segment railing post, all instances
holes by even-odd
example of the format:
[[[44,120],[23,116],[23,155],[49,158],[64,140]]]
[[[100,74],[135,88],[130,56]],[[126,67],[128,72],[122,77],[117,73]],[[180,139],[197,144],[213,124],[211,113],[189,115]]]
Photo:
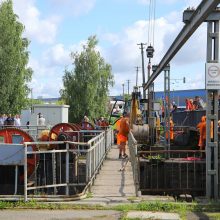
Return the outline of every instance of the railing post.
[[[28,198],[27,200],[27,145],[25,142],[24,147],[24,202],[27,202]]]
[[[108,146],[107,137],[107,130],[104,131],[105,135],[104,141],[105,143],[104,142],[105,149],[105,153],[106,155]]]
[[[53,181],[53,185],[57,185],[56,184],[56,156],[55,149],[53,153],[52,151],[52,171]],[[54,195],[56,195],[57,191],[56,187],[54,186]]]
[[[130,132],[129,137],[128,143],[130,154],[131,162],[133,173],[133,178],[135,186],[135,193],[138,198],[139,194],[139,167],[137,161],[137,143],[134,139],[133,135]]]
[[[66,195],[69,196],[69,143],[66,143],[66,151],[67,149],[66,156],[66,185],[67,183],[66,190]]]
[[[90,177],[90,168],[91,170],[90,163],[91,152],[90,149],[90,145],[89,145],[87,150],[86,161],[86,181],[88,184]]]
[[[17,193],[18,177],[17,179],[18,175],[18,165],[16,165],[15,168],[15,188],[14,195],[18,194]]]

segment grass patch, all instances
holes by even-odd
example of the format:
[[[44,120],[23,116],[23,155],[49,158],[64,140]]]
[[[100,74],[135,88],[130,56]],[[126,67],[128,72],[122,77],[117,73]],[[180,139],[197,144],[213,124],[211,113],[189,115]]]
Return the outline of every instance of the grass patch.
[[[104,210],[103,206],[97,205],[87,205],[71,204],[64,203],[66,204],[58,203],[39,202],[35,200],[30,200],[27,202],[26,203],[21,200],[21,201],[14,202],[10,202],[0,201],[0,210],[5,209],[45,209],[62,210],[67,209],[86,210]]]
[[[141,202],[137,204],[133,204],[119,205],[114,208],[115,210],[122,211],[126,213],[129,211],[145,211],[160,212],[177,213],[180,215],[181,219],[186,219],[186,216],[188,212],[198,212],[203,213],[207,212],[211,214],[213,212],[220,212],[220,204],[218,203],[211,203],[204,205],[205,204],[189,203],[181,203],[165,202],[161,202],[157,201],[155,202]],[[123,220],[127,220],[126,216]],[[215,214],[218,215],[218,214],[219,213]]]
[[[86,198],[93,198],[93,193],[89,192],[86,194]]]
[[[138,203],[124,204],[113,206],[90,205],[86,205],[67,203],[63,204],[59,203],[37,202],[36,200],[31,200],[26,203],[22,201],[12,202],[0,201],[0,209],[41,209],[62,210],[66,209],[85,210],[112,210],[121,211],[123,214],[122,220],[129,220],[126,217],[126,213],[130,211],[144,211],[163,212],[167,212],[178,213],[183,220],[186,219],[187,213],[190,212],[203,213],[210,217],[210,219],[220,219],[220,203],[211,202],[207,204],[189,203],[167,202],[162,202],[158,201],[152,202],[143,201]],[[139,219],[134,219],[137,220]]]
[[[217,219],[215,220],[220,219],[220,213],[204,213],[211,219]]]
[[[133,201],[137,200],[137,197],[128,197],[127,200],[131,202],[135,202]]]

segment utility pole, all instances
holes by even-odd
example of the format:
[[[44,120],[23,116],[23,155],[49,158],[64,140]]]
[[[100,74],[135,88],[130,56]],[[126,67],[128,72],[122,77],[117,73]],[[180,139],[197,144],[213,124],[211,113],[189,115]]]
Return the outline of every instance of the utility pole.
[[[145,80],[145,76],[144,61],[144,45],[146,45],[146,43],[140,43],[136,45],[140,45],[142,60],[142,75],[143,85],[142,83],[143,87],[143,98],[146,99],[146,91],[144,89]]]
[[[136,86],[138,86],[138,76],[139,68],[141,68],[137,66],[135,67],[136,69]]]
[[[122,84],[123,90],[123,100],[125,100],[124,93],[124,83]]]
[[[128,97],[129,95],[129,88],[130,80],[127,80],[128,86]]]

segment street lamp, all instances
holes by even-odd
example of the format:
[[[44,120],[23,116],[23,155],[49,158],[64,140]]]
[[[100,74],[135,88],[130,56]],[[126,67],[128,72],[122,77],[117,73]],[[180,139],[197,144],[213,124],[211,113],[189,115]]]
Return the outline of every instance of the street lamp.
[[[151,116],[152,112],[151,112],[153,108],[153,94],[154,90],[153,92],[154,88],[153,83],[152,83],[148,90],[148,110],[147,114],[148,118]],[[148,80],[150,79],[151,63],[151,58],[153,58],[154,50],[154,49],[151,45],[149,46],[148,46],[146,50],[147,58],[149,59],[148,64]]]
[[[147,56],[147,58],[153,58],[154,49],[151,45],[149,46],[148,46],[146,50]]]

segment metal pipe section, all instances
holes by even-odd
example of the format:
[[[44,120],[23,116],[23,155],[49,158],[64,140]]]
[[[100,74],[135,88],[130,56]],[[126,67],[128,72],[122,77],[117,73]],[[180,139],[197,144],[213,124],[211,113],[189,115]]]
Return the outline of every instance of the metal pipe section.
[[[191,17],[189,21],[185,24],[183,28],[174,41],[162,59],[154,73],[153,73],[144,86],[144,90],[147,90],[149,87],[166,66],[181,48],[196,30],[200,25],[208,16],[217,6],[219,4],[219,0],[203,0],[194,12]]]

